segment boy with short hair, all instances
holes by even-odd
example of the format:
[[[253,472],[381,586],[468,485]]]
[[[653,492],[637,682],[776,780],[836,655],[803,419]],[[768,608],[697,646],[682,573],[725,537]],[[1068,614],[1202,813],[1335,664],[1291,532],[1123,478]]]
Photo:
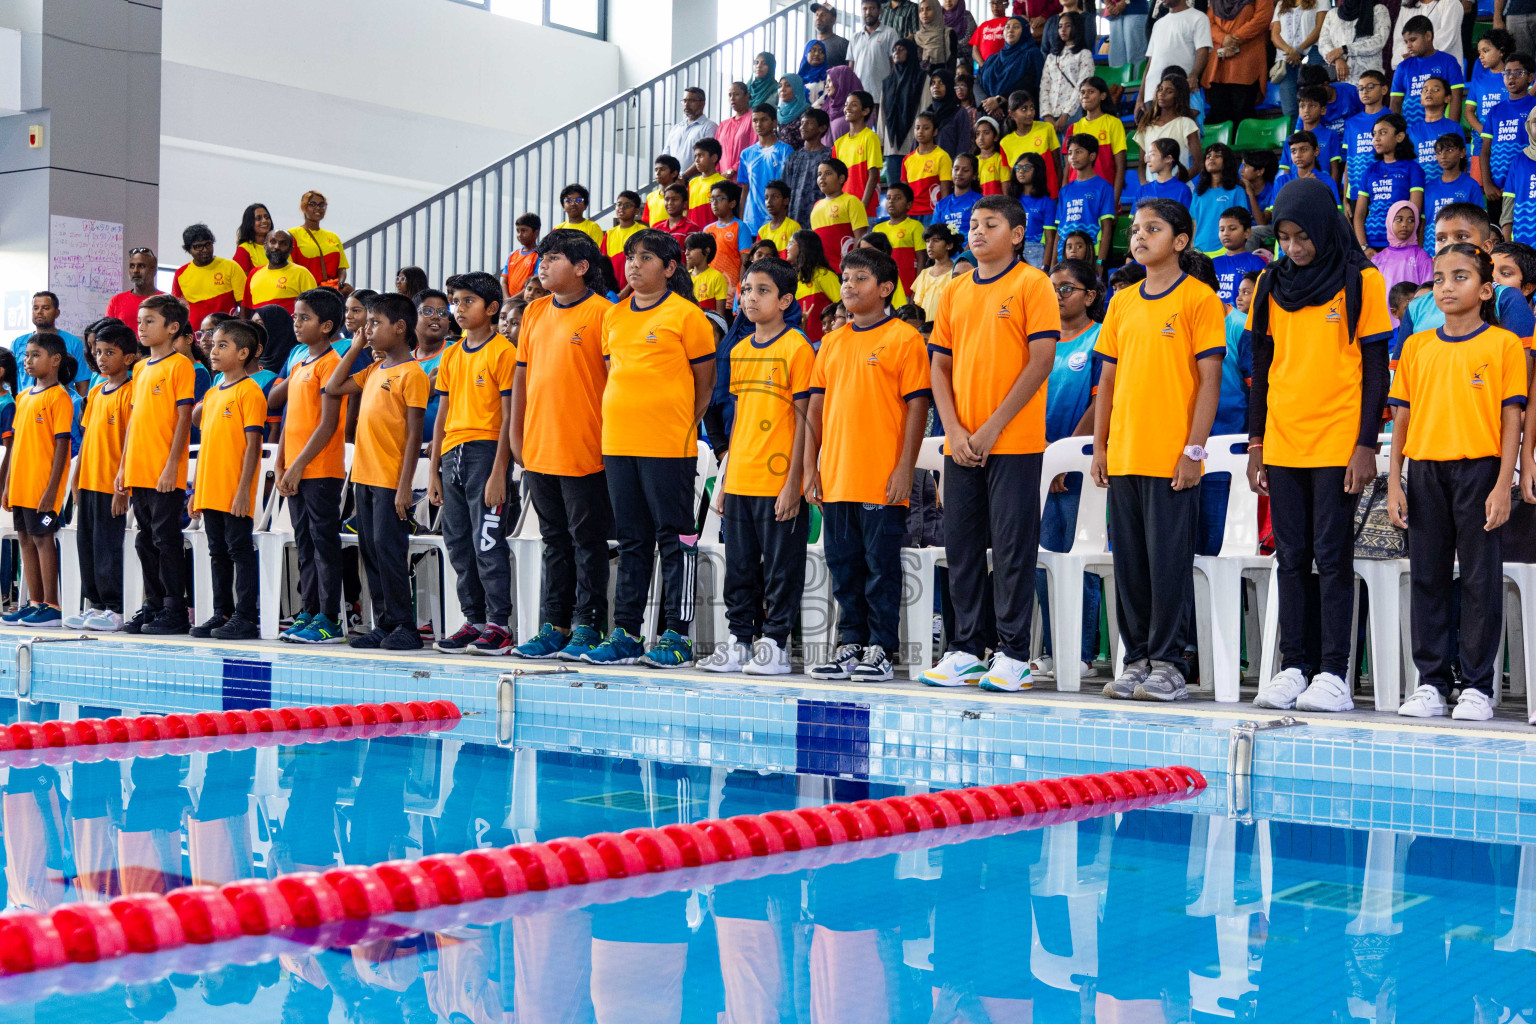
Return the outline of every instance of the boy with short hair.
[[[668,154],[661,154],[655,160],[653,172],[657,185],[645,198],[643,221],[648,227],[659,227],[668,217],[664,199],[666,188],[681,179],[681,164],[677,158]]]
[[[1289,162],[1275,180],[1273,192],[1277,196],[1288,182],[1301,178],[1315,178],[1328,186],[1337,201],[1339,197],[1339,186],[1330,174],[1324,173],[1320,164],[1320,150],[1318,137],[1311,131],[1303,129],[1292,134],[1288,141]],[[1335,157],[1334,171],[1342,168],[1342,157]],[[1273,196],[1266,212],[1272,216]]]
[[[743,240],[749,244],[769,215],[766,203],[766,188],[772,181],[781,179],[788,159],[793,152],[792,147],[779,139],[776,107],[765,103],[754,107],[752,114],[752,124],[756,137],[755,143],[746,147],[740,155],[736,175],[740,188],[738,211],[745,227]]]
[[[508,255],[502,281],[505,295],[515,295],[519,293],[535,270],[537,259],[536,249],[542,224],[541,219],[536,213],[528,212],[519,216],[514,223],[517,247]]]
[[[834,273],[839,273],[843,256],[870,230],[865,204],[843,188],[849,179],[849,169],[841,159],[827,158],[821,162],[818,172],[818,184],[824,197],[813,207],[810,226],[821,240],[828,263]]]
[[[82,614],[64,618],[65,628],[112,632],[123,628],[123,538],[126,525],[127,497],[114,493],[113,481],[122,459],[124,441],[132,410],[131,370],[140,345],[127,327],[113,325],[96,330],[93,341],[94,355],[100,379],[85,402],[80,449],[71,486],[78,511],[77,535],[83,602]]]
[[[757,233],[758,239],[766,239],[773,242],[781,258],[786,258],[790,237],[803,226],[788,215],[792,196],[791,188],[785,181],[777,179],[768,183],[765,190],[765,201],[768,217]]]
[[[302,356],[289,372],[276,467],[278,492],[287,498],[298,557],[300,609],[291,626],[278,636],[281,641],[305,644],[338,644],[345,641],[345,625],[342,619],[342,563],[340,502],[345,475],[345,432],[336,428],[345,418],[347,401],[325,394],[325,387],[342,357],[333,346],[345,316],[342,300],[330,289],[317,289],[304,293],[295,304],[293,331]]]
[[[411,353],[417,311],[409,298],[394,293],[376,295],[369,300],[366,339],[356,338],[333,370],[324,392],[335,399],[360,396],[351,480],[357,511],[359,545],[375,610],[375,628],[349,642],[356,649],[418,650],[424,645],[415,624],[411,598],[407,525],[414,500],[413,483],[430,386],[426,375]],[[366,343],[376,358],[355,375],[349,372]]]
[[[875,102],[869,91],[855,90],[845,102],[844,114],[849,126],[848,133],[836,140],[833,147],[834,155],[845,166],[848,192],[862,203],[868,216],[874,216],[878,207],[878,189],[884,157],[880,138],[867,124],[875,115]]]
[[[159,635],[185,634],[189,629],[181,517],[185,504],[195,372],[191,360],[176,350],[177,342],[191,335],[186,305],[168,294],[146,298],[139,310],[139,340],[150,351],[131,381],[133,410],[114,487],[117,494],[129,496],[137,527],[135,546],[141,565],[145,602],[124,627],[126,632]]]
[[[211,565],[213,616],[189,631],[193,637],[231,641],[255,639],[260,636],[258,612],[259,572],[253,532],[259,494],[257,471],[260,462],[267,407],[266,396],[249,374],[257,364],[264,334],[250,322],[237,319],[220,324],[207,346],[211,368],[222,376],[222,382],[204,394],[196,479],[188,511],[192,518],[203,518]]]
[[[1491,223],[1486,209],[1475,203],[1452,203],[1442,208],[1424,228],[1426,236],[1433,232],[1436,251],[1451,243],[1466,242],[1490,251],[1493,245]],[[1520,290],[1496,284],[1494,289],[1499,325],[1519,337],[1529,354],[1532,336],[1536,333],[1536,315]],[[1433,292],[1427,290],[1411,301],[1400,321],[1391,346],[1391,357],[1396,359],[1408,338],[1416,332],[1430,330],[1444,325],[1444,314],[1435,302]]]
[[[1439,75],[1429,75],[1419,90],[1422,115],[1420,121],[1408,121],[1408,137],[1414,148],[1416,158],[1424,172],[1426,181],[1441,174],[1441,168],[1436,158],[1436,144],[1442,135],[1454,133],[1459,135],[1463,129],[1446,116],[1450,90],[1447,81]]]
[[[783,259],[765,258],[752,264],[740,290],[741,311],[756,328],[749,344],[738,344],[731,349],[729,387],[737,402],[731,441],[715,508],[721,513],[726,555],[724,593],[731,634],[700,667],[710,672],[776,676],[790,672],[789,640],[803,595],[809,515],[805,507],[802,484],[806,417],[816,354],[803,332],[785,326],[784,315],[794,304],[798,280],[793,267]]]
[[[596,222],[587,218],[585,214],[590,202],[590,192],[584,185],[573,183],[563,188],[559,196],[561,205],[566,215],[566,219],[556,225],[556,229],[570,229],[579,230],[591,237],[595,243],[600,245],[602,240],[602,229]]]
[[[861,248],[848,253],[843,261],[842,300],[853,321],[825,336],[813,367],[806,439],[807,499],[823,508],[827,564],[840,611],[838,644],[832,656],[808,671],[815,678],[875,681],[892,679],[892,654],[898,645],[902,586],[900,539],[931,395],[929,365],[922,336],[916,329],[884,312],[899,279],[894,259],[876,250]]]
[[[1023,207],[1011,197],[986,197],[975,206],[970,242],[977,270],[952,281],[941,296],[931,338],[933,399],[946,434],[944,488],[946,550],[957,629],[948,654],[921,678],[929,685],[954,686],[976,681],[984,689],[1012,692],[1031,688],[1030,636],[1041,513],[1039,490],[1045,440],[1046,388],[1061,330],[1060,314],[1049,277],[1015,257],[1026,227]],[[997,631],[994,644],[985,625],[985,590],[992,586]],[[989,647],[997,648],[990,669],[980,661]]]
[[[1223,252],[1212,260],[1218,284],[1218,293],[1222,301],[1229,309],[1234,305],[1239,281],[1248,272],[1261,270],[1267,265],[1264,259],[1246,248],[1253,222],[1247,210],[1240,207],[1231,207],[1221,214],[1218,231]]]
[[[886,194],[888,217],[874,225],[871,230],[888,238],[892,248],[892,255],[897,264],[899,278],[906,294],[910,295],[918,272],[925,264],[922,254],[927,252],[922,238],[923,224],[907,214],[913,200],[913,189],[905,182],[894,182],[887,187]]]
[[[1385,104],[1388,88],[1387,74],[1379,70],[1371,69],[1361,73],[1357,88],[1363,111],[1347,118],[1341,133],[1341,147],[1345,161],[1343,197],[1348,200],[1364,187],[1365,176],[1376,156],[1373,138],[1375,122],[1386,109]]]
[[[1435,49],[1433,22],[1425,15],[1415,15],[1404,22],[1401,32],[1407,55],[1398,63],[1392,79],[1390,98],[1390,109],[1404,116],[1410,127],[1424,119],[1421,94],[1424,83],[1431,75],[1443,78],[1450,86],[1450,109],[1462,110],[1465,88],[1461,62],[1448,53]]]
[[[442,652],[493,656],[509,654],[514,646],[508,626],[511,610],[511,569],[505,540],[510,474],[509,409],[518,350],[494,326],[501,301],[494,279],[480,271],[450,277],[447,282],[457,322],[464,333],[460,343],[444,349],[434,389],[440,400],[432,435],[429,476],[429,500],[442,507],[441,532],[457,577],[458,595],[466,623],[451,636],[437,640],[433,647]]]
[[[1529,300],[1536,291],[1536,248],[1522,242],[1511,241],[1495,244],[1491,249],[1495,283],[1518,290]]]
[[[1312,134],[1316,151],[1315,162],[1321,175],[1337,183],[1343,172],[1344,163],[1343,140],[1339,132],[1326,126],[1325,117],[1328,105],[1327,90],[1320,85],[1301,89],[1298,98],[1298,118],[1301,124],[1301,130]],[[1282,171],[1292,169],[1295,165],[1283,159],[1279,166]],[[1280,188],[1277,180],[1276,191]]]
[[[1479,156],[1482,181],[1486,197],[1490,202],[1500,200],[1505,176],[1511,160],[1528,144],[1525,123],[1531,109],[1536,106],[1536,97],[1530,93],[1536,61],[1530,54],[1517,53],[1505,58],[1503,82],[1509,98],[1494,106],[1484,121],[1482,132],[1483,146]]]
[[[687,182],[688,194],[687,217],[696,224],[703,225],[710,221],[710,200],[712,189],[717,183],[727,180],[717,169],[722,155],[722,145],[715,139],[705,137],[694,144],[694,167],[697,173]]]
[[[711,265],[718,253],[714,237],[704,232],[695,232],[688,235],[685,244],[685,260],[688,271],[693,280],[694,299],[703,310],[724,315],[729,311],[731,292],[729,282],[721,272]]]
[[[675,182],[665,187],[663,194],[665,206],[665,215],[660,223],[652,226],[670,235],[682,246],[689,235],[699,230],[699,226],[687,212],[690,186],[681,182]]]
[[[741,186],[734,181],[724,180],[713,185],[710,191],[710,210],[714,219],[701,229],[715,241],[716,252],[708,264],[723,275],[733,296],[739,284],[743,254],[751,247],[752,235],[737,215],[742,194]]]
[[[1098,140],[1091,135],[1079,134],[1070,138],[1067,149],[1069,166],[1075,174],[1075,179],[1062,186],[1058,202],[1057,224],[1055,228],[1046,227],[1043,237],[1046,253],[1046,272],[1064,255],[1064,245],[1067,235],[1077,231],[1085,232],[1096,243],[1098,263],[1103,264],[1107,258],[1112,237],[1115,214],[1114,185],[1098,175],[1095,166],[1099,149]]]
[[[624,295],[628,286],[625,265],[624,247],[630,237],[646,227],[636,219],[642,203],[638,194],[630,190],[624,190],[617,194],[614,202],[615,226],[605,232],[601,248],[603,255],[607,257],[613,269],[618,295]],[[516,339],[503,328],[499,328],[502,334],[516,345]],[[505,305],[502,310],[504,318],[509,309]]]
[[[1277,188],[1275,184],[1278,173],[1279,163],[1278,158],[1273,152],[1266,150],[1255,150],[1244,153],[1239,171],[1240,181],[1245,193],[1254,225],[1268,226]]]

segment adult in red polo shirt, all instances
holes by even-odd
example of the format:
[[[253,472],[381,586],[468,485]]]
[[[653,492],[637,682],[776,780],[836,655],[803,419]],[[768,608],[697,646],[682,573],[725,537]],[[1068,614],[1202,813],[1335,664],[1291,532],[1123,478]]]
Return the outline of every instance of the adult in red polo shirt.
[[[318,191],[308,191],[300,200],[305,223],[288,231],[293,242],[292,257],[294,263],[307,269],[320,284],[339,289],[345,284],[349,264],[339,235],[319,227],[328,209],[328,200]]]
[[[130,290],[118,293],[110,299],[105,312],[105,316],[118,319],[137,333],[138,309],[143,300],[160,292],[155,286],[158,263],[156,254],[146,246],[130,249],[128,260],[128,276],[132,285]]]

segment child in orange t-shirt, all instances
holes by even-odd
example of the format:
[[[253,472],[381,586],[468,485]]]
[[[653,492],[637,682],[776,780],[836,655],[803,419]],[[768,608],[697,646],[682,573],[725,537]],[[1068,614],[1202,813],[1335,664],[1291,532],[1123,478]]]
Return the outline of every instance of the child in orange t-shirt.
[[[193,637],[236,641],[260,637],[258,603],[259,571],[253,533],[259,500],[258,472],[268,403],[260,387],[249,375],[261,352],[262,334],[250,321],[232,320],[219,325],[208,347],[212,368],[223,375],[223,382],[204,394],[196,478],[188,509],[190,517],[203,519],[211,562],[213,615],[190,631]]]
[[[77,368],[59,335],[36,333],[27,343],[24,368],[34,385],[16,397],[15,436],[0,465],[0,476],[5,482],[0,504],[11,511],[21,553],[22,567],[30,602],[2,618],[9,623],[38,627],[60,628],[62,619],[58,596],[58,554],[53,538],[59,527],[65,476],[69,463],[74,411],[68,392]]]
[[[514,225],[518,247],[508,255],[503,278],[503,286],[507,295],[517,295],[535,271],[537,259],[536,249],[542,224],[541,219],[537,213],[528,212],[518,217]]]
[[[301,608],[292,625],[278,636],[281,641],[305,644],[340,644],[346,639],[341,614],[342,556],[340,503],[345,474],[344,432],[335,430],[343,418],[347,400],[325,395],[325,385],[342,359],[332,346],[345,318],[343,303],[330,289],[306,291],[296,302],[293,323],[296,342],[305,347],[305,355],[289,372],[284,420],[277,453],[278,492],[286,498],[298,556]]]

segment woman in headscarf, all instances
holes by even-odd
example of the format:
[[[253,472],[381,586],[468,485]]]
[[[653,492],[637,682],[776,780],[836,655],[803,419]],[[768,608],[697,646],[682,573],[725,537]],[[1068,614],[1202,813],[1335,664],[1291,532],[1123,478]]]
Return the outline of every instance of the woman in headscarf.
[[[1265,91],[1268,70],[1267,47],[1275,7],[1274,0],[1212,0],[1208,14],[1213,49],[1203,75],[1207,104],[1206,123],[1230,122],[1236,124],[1252,115],[1258,100]]]
[[[750,101],[749,110],[761,104],[775,102],[778,86],[776,74],[776,58],[772,53],[764,51],[756,56],[753,67],[753,74],[747,83]]]
[[[811,106],[806,89],[799,74],[787,74],[780,79],[777,110],[778,124],[778,136],[781,141],[796,149],[802,148],[803,143],[800,125],[801,115]]]
[[[849,94],[864,88],[863,84],[850,65],[842,65],[832,68],[826,75],[827,90],[822,98],[820,106],[827,114],[831,122],[826,142],[830,146],[835,140],[849,133],[849,125],[844,115],[844,106]]]
[[[1353,625],[1353,519],[1358,493],[1376,474],[1375,453],[1388,386],[1388,345],[1392,332],[1385,280],[1362,251],[1326,185],[1312,177],[1288,182],[1276,196],[1272,220],[1283,255],[1261,275],[1251,307],[1252,371],[1249,411],[1249,486],[1270,498],[1278,581],[1281,672],[1262,684],[1254,704],[1267,708],[1343,711],[1354,707],[1347,678]],[[1315,561],[1320,582],[1320,622],[1305,612],[1307,583]],[[1309,648],[1322,652],[1316,665],[1307,658]]]
[[[260,355],[260,367],[284,377],[288,358],[296,342],[291,314],[280,306],[269,304],[255,308],[252,312],[261,322],[266,332],[266,339]]]
[[[929,76],[929,88],[932,100],[923,113],[932,118],[936,127],[936,144],[953,158],[970,149],[973,126],[963,112],[956,94],[954,76],[947,68],[933,69]]]
[[[825,45],[819,40],[812,40],[806,44],[798,74],[812,102],[818,101],[825,89],[827,75],[830,69],[827,63]]]
[[[977,23],[969,11],[965,0],[943,0],[943,19],[945,24],[955,35],[956,40],[961,43],[968,43],[977,28]],[[958,56],[969,66],[969,47],[967,46]]]
[[[1004,47],[985,62],[979,71],[977,96],[981,106],[995,117],[1006,116],[1008,96],[1015,90],[1023,90],[1034,96],[1038,96],[1044,64],[1044,56],[1024,20],[1018,17],[1011,17],[1004,29]],[[995,100],[1000,109],[995,113],[988,105]]]
[[[920,51],[920,61],[923,72],[927,74],[936,68],[952,66],[959,47],[956,35],[945,23],[939,0],[921,0],[919,7],[919,24],[913,38]]]
[[[893,61],[891,73],[883,81],[880,113],[882,142],[887,156],[887,181],[899,180],[900,159],[913,148],[913,127],[916,116],[923,108],[926,77],[921,66],[919,48],[911,39],[900,39],[893,46]],[[896,175],[892,178],[889,164],[895,160]]]
[[[1337,6],[1326,14],[1316,47],[1325,60],[1333,65],[1338,79],[1358,86],[1360,75],[1367,70],[1383,70],[1382,54],[1391,28],[1391,17],[1386,7],[1372,0],[1342,0]]]

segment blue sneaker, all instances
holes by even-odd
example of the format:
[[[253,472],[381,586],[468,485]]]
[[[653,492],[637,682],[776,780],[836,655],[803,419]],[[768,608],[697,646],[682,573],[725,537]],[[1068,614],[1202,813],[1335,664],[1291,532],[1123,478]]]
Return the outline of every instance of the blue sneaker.
[[[297,632],[289,632],[279,638],[293,643],[313,645],[328,644],[341,644],[346,642],[343,628],[336,622],[318,613],[308,620],[305,628]]]
[[[289,627],[279,633],[278,640],[286,642],[296,642],[295,637],[305,630],[314,616],[307,612],[301,612]]]
[[[512,655],[518,658],[539,660],[555,658],[567,644],[567,635],[546,621],[532,638],[512,650]]]
[[[564,647],[557,654],[558,659],[568,661],[580,661],[587,654],[603,643],[603,636],[598,630],[588,624],[574,626]]]
[[[0,621],[9,624],[19,624],[24,619],[33,614],[40,605],[30,602],[19,606],[13,611],[0,616]]]
[[[649,668],[667,669],[693,666],[694,659],[691,639],[673,630],[666,630],[657,640],[650,650],[646,652],[638,663]]]
[[[614,627],[605,640],[581,656],[580,661],[598,665],[624,665],[633,664],[639,660],[644,651],[641,641],[621,627]]]
[[[59,608],[48,604],[34,605],[32,613],[19,620],[19,624],[30,627],[53,628],[62,628],[62,614]]]

